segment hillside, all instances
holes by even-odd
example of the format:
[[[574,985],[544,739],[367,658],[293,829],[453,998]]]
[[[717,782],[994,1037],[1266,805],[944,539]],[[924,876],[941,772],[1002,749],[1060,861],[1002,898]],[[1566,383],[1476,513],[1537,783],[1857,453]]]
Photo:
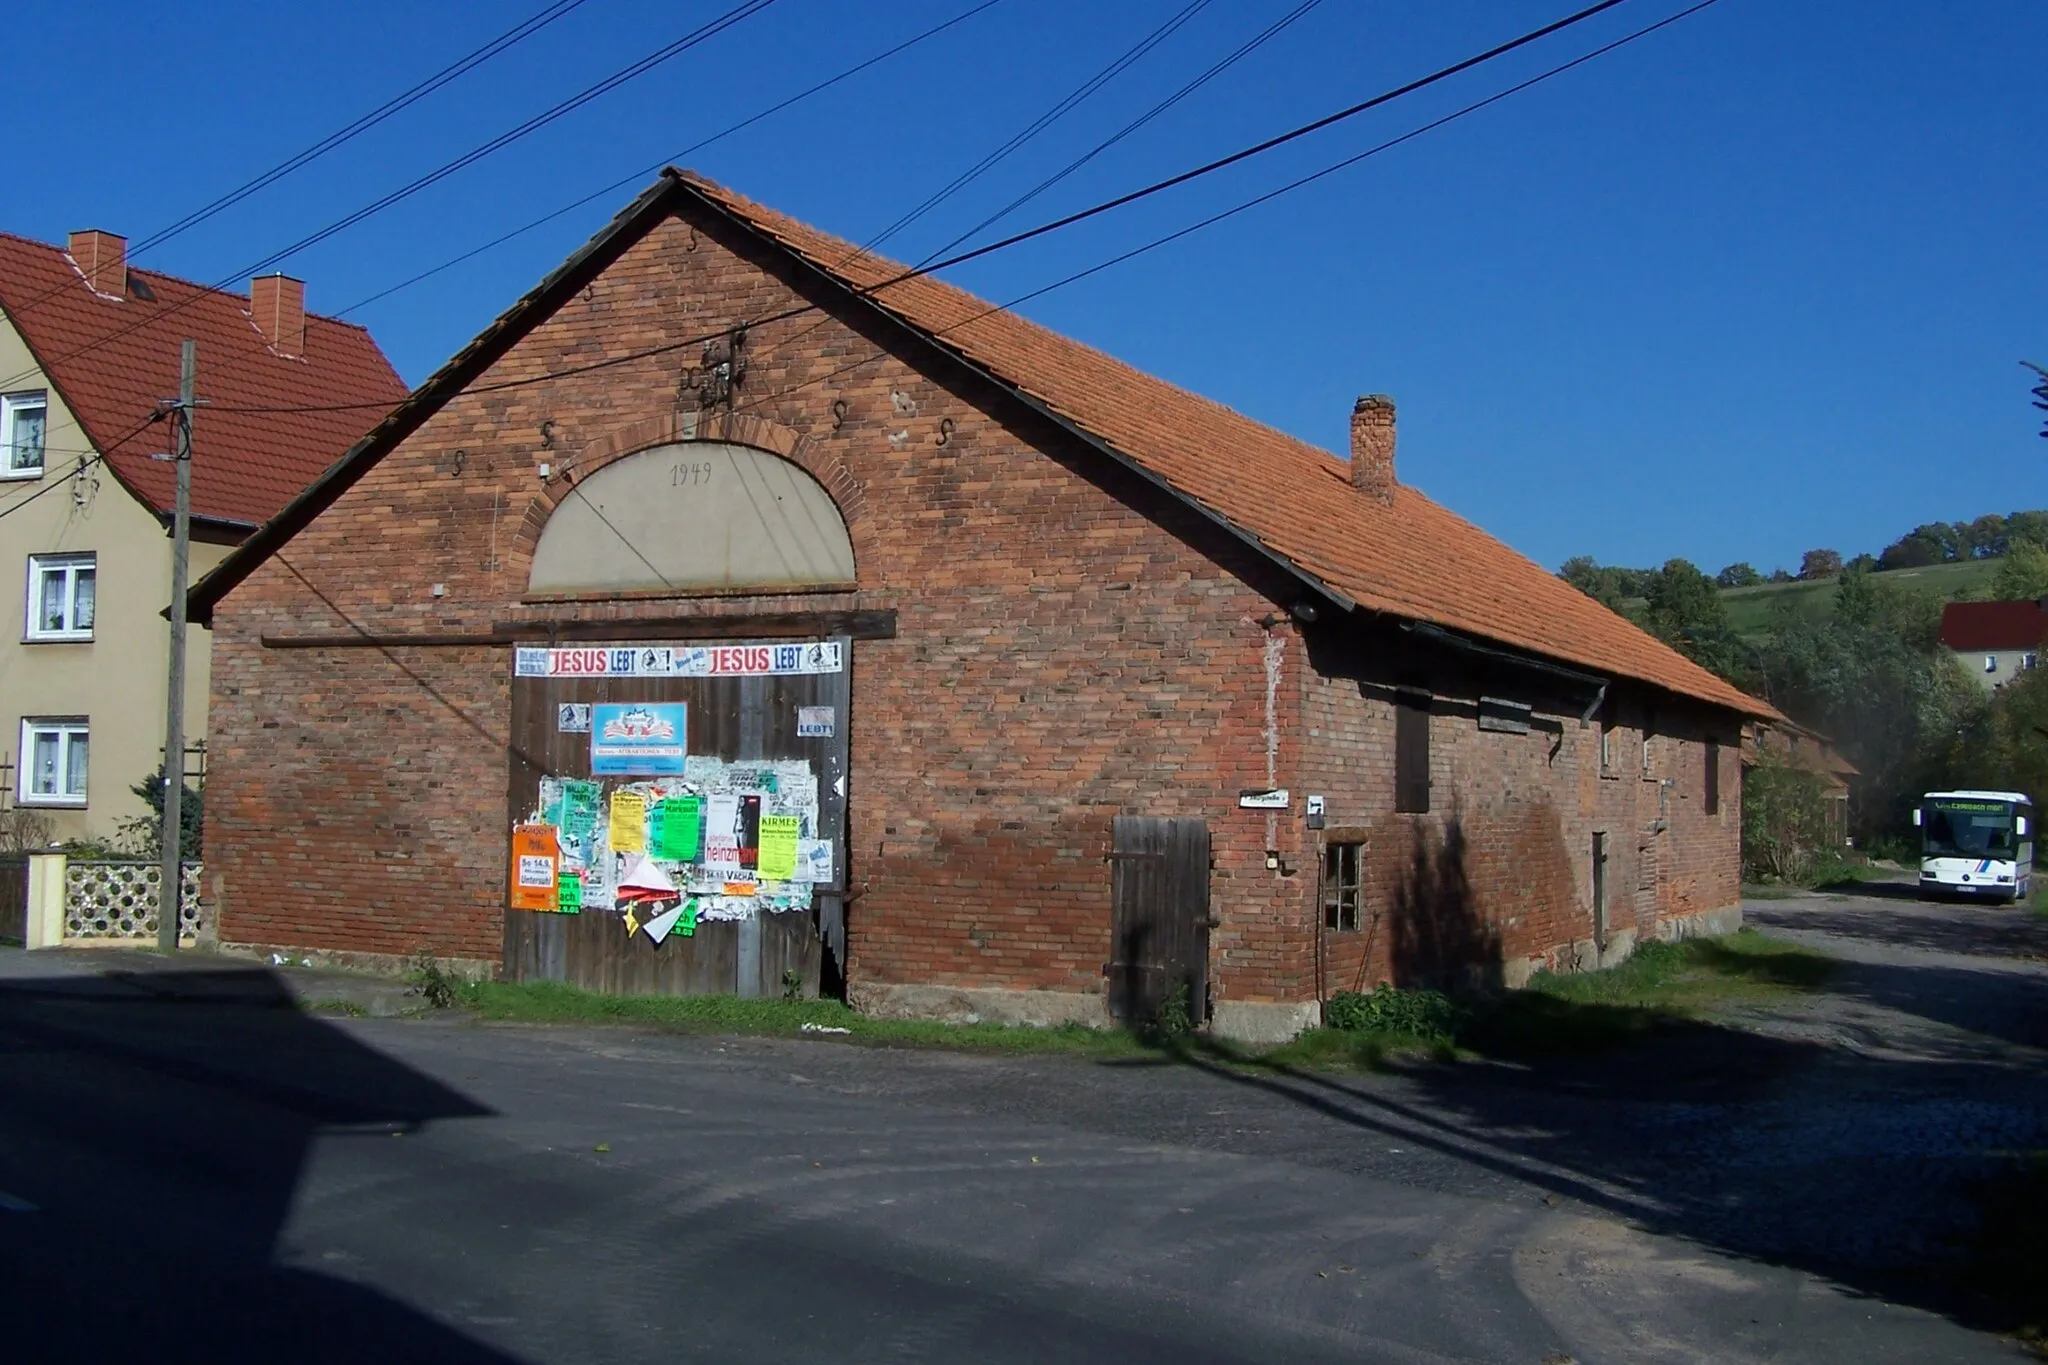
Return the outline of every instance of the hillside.
[[[1768,634],[1774,614],[1783,608],[1807,619],[1822,619],[1833,612],[1837,583],[1832,579],[1775,583],[1720,590],[1735,630],[1746,639],[1757,640]],[[1982,559],[1886,571],[1878,575],[1878,580],[1891,587],[1944,602],[1987,587],[2000,568],[1998,559]],[[1624,602],[1624,613],[1639,624],[1644,622],[1645,599],[1632,597]]]

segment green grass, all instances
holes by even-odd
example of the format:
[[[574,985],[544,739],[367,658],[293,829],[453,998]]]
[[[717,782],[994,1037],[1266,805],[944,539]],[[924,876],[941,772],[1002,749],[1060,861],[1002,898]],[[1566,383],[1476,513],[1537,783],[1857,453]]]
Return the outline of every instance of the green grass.
[[[307,1002],[304,1006],[306,1012],[324,1014],[337,1014],[350,1017],[364,1017],[367,1012],[362,1006],[354,1002],[340,999],[327,999]]]
[[[1458,1041],[1477,1052],[1499,1054],[1551,1054],[1609,1047],[1639,1039],[1676,1024],[1699,1020],[1721,1006],[1777,998],[1824,988],[1836,965],[1828,956],[1748,929],[1730,935],[1641,944],[1627,961],[1602,971],[1568,974],[1539,973],[1524,990],[1512,992],[1476,1016]]]
[[[1833,613],[1837,585],[1833,579],[1772,584],[1724,590],[1720,593],[1737,633],[1749,638],[1768,634],[1775,613],[1781,606],[1808,620],[1822,620]],[[1990,559],[1886,571],[1877,576],[1879,582],[1940,601],[1952,600],[1966,592],[1987,586],[1998,570],[1999,560]]]
[[[806,1036],[805,1024],[848,1032],[821,1036],[865,1043],[1084,1054],[1092,1056],[1135,1056],[1150,1050],[1142,1040],[1129,1033],[1072,1025],[1045,1027],[993,1023],[955,1024],[934,1021],[873,1018],[832,1000],[745,999],[733,996],[625,996],[600,994],[549,982],[509,983],[483,981],[462,988],[463,1002],[487,1020],[559,1024],[629,1024],[680,1032]]]

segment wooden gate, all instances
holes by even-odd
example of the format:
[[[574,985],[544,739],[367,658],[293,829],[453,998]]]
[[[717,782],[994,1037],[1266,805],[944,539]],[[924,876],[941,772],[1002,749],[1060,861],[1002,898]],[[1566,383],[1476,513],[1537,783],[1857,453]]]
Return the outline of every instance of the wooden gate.
[[[28,860],[25,854],[0,854],[0,945],[22,946],[26,941],[28,894]]]
[[[593,775],[588,707],[604,703],[686,703],[686,753],[734,762],[802,760],[818,783],[817,837],[832,844],[831,880],[813,884],[810,911],[757,912],[744,920],[703,920],[690,935],[672,934],[659,944],[628,929],[609,904],[570,914],[507,909],[503,969],[507,980],[554,980],[606,993],[778,995],[794,979],[806,995],[816,995],[829,965],[832,980],[843,977],[845,957],[846,803],[851,641],[833,641],[843,662],[837,672],[730,676],[515,676],[512,680],[512,738],[508,798],[515,821],[536,807],[543,776],[595,780],[604,792],[599,809],[614,787],[637,779]],[[803,723],[804,716],[829,716],[826,735]],[[566,707],[583,706],[574,728],[564,724]],[[723,651],[760,648],[718,645]],[[592,646],[606,652],[627,646]]]
[[[1120,1020],[1137,1023],[1150,1019],[1184,985],[1189,1015],[1197,1024],[1207,1018],[1210,838],[1204,819],[1118,816],[1114,818],[1112,848],[1112,958],[1106,965],[1111,1015]]]

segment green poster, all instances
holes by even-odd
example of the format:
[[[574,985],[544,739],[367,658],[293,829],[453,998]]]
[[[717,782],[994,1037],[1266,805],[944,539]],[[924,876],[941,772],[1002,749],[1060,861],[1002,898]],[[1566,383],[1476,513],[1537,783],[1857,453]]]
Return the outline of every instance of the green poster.
[[[684,903],[677,921],[672,931],[685,937],[693,937],[696,930],[698,902],[692,898]]]
[[[558,876],[558,910],[562,913],[573,914],[580,913],[582,906],[583,881],[579,873],[564,872]]]
[[[702,822],[702,797],[690,796],[664,798],[653,810],[653,856],[659,860],[680,861],[695,861],[699,856]]]
[[[568,836],[585,847],[595,831],[600,790],[599,783],[573,779],[562,781],[559,826]]]
[[[765,881],[788,881],[795,877],[800,818],[792,815],[762,815],[759,820],[757,869],[759,877]]]

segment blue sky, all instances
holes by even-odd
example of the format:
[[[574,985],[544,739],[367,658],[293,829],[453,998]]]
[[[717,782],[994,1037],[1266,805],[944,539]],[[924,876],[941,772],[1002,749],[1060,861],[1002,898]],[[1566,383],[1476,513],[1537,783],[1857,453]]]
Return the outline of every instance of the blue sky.
[[[1673,27],[1270,205],[1025,306],[1036,319],[1295,434],[1342,451],[1353,397],[1385,390],[1400,404],[1400,476],[1549,566],[1579,552],[1613,563],[1795,564],[1809,546],[1875,551],[1915,523],[2048,504],[2023,356],[2048,362],[2047,6],[2036,0],[1722,0]],[[0,228],[52,241],[84,225],[142,237],[312,142],[541,8],[542,0],[487,6],[440,0],[189,0],[184,6],[28,4],[11,15],[0,121],[39,134],[37,160],[14,160]],[[1189,1],[1003,0],[937,39],[687,159],[697,170],[831,231],[864,240],[997,146]],[[329,313],[641,168],[965,8],[973,0],[780,0],[752,20],[287,264]],[[303,171],[139,259],[155,269],[217,281],[585,87],[727,6],[589,0],[549,29]],[[1026,227],[1376,93],[1566,13],[1568,2],[1326,0],[1275,40],[1005,223]],[[1375,143],[1682,7],[1682,0],[1633,0],[1564,35],[1211,179],[951,273],[955,283],[1004,300]],[[1217,0],[1073,113],[882,248],[913,260],[939,247],[1293,7],[1297,0]],[[408,382],[420,380],[631,198],[629,188],[360,312]]]

